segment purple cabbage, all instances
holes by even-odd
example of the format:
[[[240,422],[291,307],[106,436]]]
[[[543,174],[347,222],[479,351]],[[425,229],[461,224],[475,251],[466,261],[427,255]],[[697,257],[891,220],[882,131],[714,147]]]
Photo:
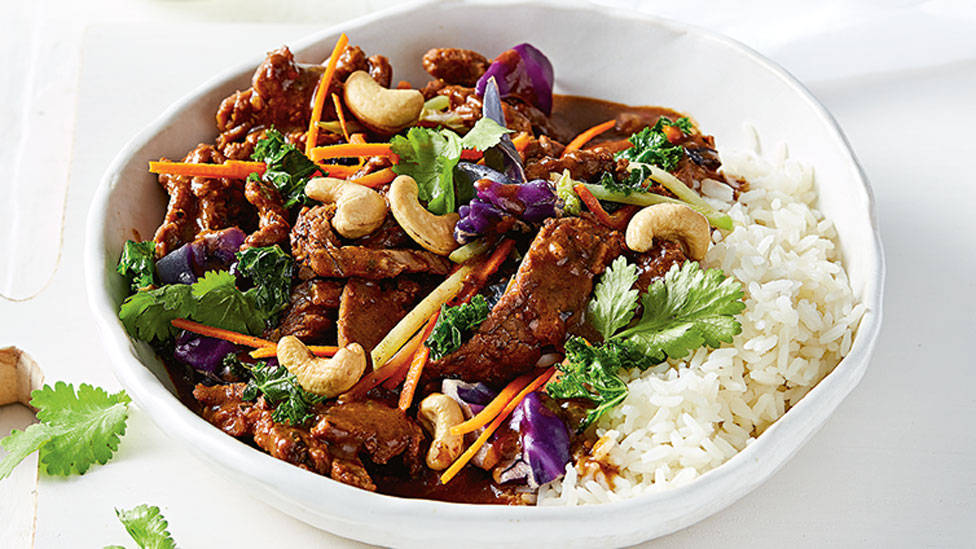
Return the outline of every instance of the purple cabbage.
[[[478,413],[498,394],[485,384],[480,382],[473,384],[454,379],[446,379],[442,381],[442,393],[452,398],[459,403],[466,418],[472,417]]]
[[[179,361],[190,366],[203,375],[220,380],[219,373],[222,368],[223,360],[227,354],[236,352],[237,348],[233,343],[218,339],[199,335],[183,330],[176,339],[174,351],[174,357]]]
[[[505,97],[515,97],[537,108],[548,116],[552,113],[554,73],[552,64],[542,52],[528,43],[522,43],[498,55],[478,81],[476,85],[476,93],[484,98],[487,82],[493,78],[498,82],[500,96]]]
[[[512,182],[524,182],[526,178],[521,156],[515,147],[511,138],[508,134],[504,134],[497,145],[488,149],[484,153],[484,160],[487,165],[501,172],[505,173]],[[490,78],[487,83],[483,99],[483,109],[482,116],[493,120],[501,126],[506,126],[506,122],[500,94],[494,78]]]
[[[564,422],[544,405],[539,392],[534,392],[527,395],[512,414],[509,426],[519,433],[522,451],[521,455],[513,461],[503,465],[495,473],[496,480],[502,482],[525,478],[529,487],[534,488],[553,481],[562,476],[571,458],[569,432]]]
[[[227,269],[235,260],[235,255],[242,245],[246,235],[237,226],[223,230],[207,233],[171,252],[156,262],[156,267],[160,280],[164,284],[193,284],[205,271]]]

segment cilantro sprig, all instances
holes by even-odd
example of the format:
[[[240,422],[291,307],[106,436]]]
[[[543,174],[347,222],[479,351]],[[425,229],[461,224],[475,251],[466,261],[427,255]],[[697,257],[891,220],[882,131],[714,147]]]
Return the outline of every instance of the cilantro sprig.
[[[437,322],[425,343],[430,350],[430,355],[432,359],[436,360],[460,348],[463,336],[476,329],[487,317],[491,310],[483,295],[475,295],[470,302],[451,307],[443,306]]]
[[[33,452],[39,451],[39,465],[49,474],[66,476],[73,473],[84,474],[94,463],[103,464],[110,460],[119,447],[120,438],[125,434],[129,400],[124,390],[111,395],[103,389],[82,383],[76,392],[73,385],[58,381],[53,387],[47,385],[32,393],[31,405],[38,409],[37,416],[41,422],[31,425],[23,431],[14,430],[0,441],[0,445],[8,452],[0,462],[0,479],[6,478],[19,463]]]
[[[140,242],[126,240],[116,271],[128,280],[133,291],[153,285],[155,281],[155,263],[154,258],[155,242],[151,240]]]
[[[703,270],[697,262],[688,261],[680,266],[674,265],[663,278],[653,283],[640,295],[633,287],[638,278],[637,267],[618,256],[602,276],[587,307],[587,320],[604,338],[603,344],[592,346],[576,337],[566,343],[566,361],[558,367],[563,374],[546,389],[553,398],[584,398],[596,403],[585,420],[585,426],[621,402],[627,395],[626,385],[618,375],[619,369],[637,367],[644,369],[670,358],[682,358],[703,345],[713,348],[732,341],[733,337],[741,332],[741,325],[734,317],[744,309],[742,285],[718,269]],[[634,321],[639,304],[642,312],[639,320]]]
[[[115,509],[116,514],[128,533],[141,549],[176,549],[176,544],[168,530],[169,526],[167,521],[157,506],[150,506],[143,504],[132,509],[126,510]],[[123,549],[121,545],[107,546],[106,549]]]

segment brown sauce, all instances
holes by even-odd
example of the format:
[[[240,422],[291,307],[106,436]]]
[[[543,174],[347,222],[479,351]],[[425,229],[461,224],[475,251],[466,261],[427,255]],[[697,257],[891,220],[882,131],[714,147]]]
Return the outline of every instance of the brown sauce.
[[[555,94],[554,97],[553,110],[550,121],[555,130],[554,138],[565,145],[582,131],[601,123],[612,119],[617,120],[616,126],[592,140],[590,145],[605,142],[626,140],[630,135],[646,126],[653,126],[662,115],[673,120],[686,115],[665,107],[651,106],[632,106],[585,97]]]

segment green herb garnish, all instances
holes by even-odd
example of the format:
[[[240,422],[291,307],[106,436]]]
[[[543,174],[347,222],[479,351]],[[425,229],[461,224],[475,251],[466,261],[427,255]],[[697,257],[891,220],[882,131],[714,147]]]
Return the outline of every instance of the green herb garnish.
[[[128,533],[141,549],[176,549],[176,544],[168,530],[168,523],[158,507],[143,504],[129,510],[116,509],[116,514]],[[121,548],[121,546],[110,546],[105,549],[112,549]]]
[[[264,362],[260,362],[253,364],[241,363],[253,375],[244,390],[242,396],[243,400],[254,400],[260,395],[264,396],[265,400],[275,408],[272,414],[272,420],[279,423],[288,423],[294,426],[299,426],[315,416],[311,410],[315,404],[324,401],[323,397],[315,395],[304,390],[294,375],[282,366],[270,366]]]
[[[267,131],[265,136],[258,141],[251,156],[252,160],[264,162],[267,167],[264,173],[260,178],[274,186],[281,194],[285,202],[283,206],[287,209],[295,205],[307,203],[307,198],[304,192],[305,186],[311,175],[319,170],[318,166],[293,145],[286,143],[282,134],[273,128]],[[248,177],[255,180],[260,179],[258,175],[253,173]]]
[[[294,260],[278,246],[268,247],[255,247],[236,254],[238,261],[237,270],[254,283],[254,287],[246,292],[253,295],[256,305],[268,318],[272,318],[285,309],[290,302],[290,295],[294,265]]]
[[[441,312],[433,329],[425,344],[430,350],[431,358],[435,360],[457,350],[461,346],[464,335],[472,332],[485,320],[490,312],[490,308],[483,295],[477,295],[468,303],[452,307],[442,306]]]
[[[155,247],[155,242],[151,240],[140,242],[126,240],[116,271],[129,281],[132,291],[151,286],[155,283],[155,263],[154,259]]]
[[[616,154],[617,158],[625,158],[630,161],[656,165],[668,171],[673,171],[684,155],[684,149],[679,145],[673,145],[662,128],[670,126],[676,127],[685,134],[691,134],[694,130],[689,119],[685,116],[673,122],[669,119],[661,116],[653,127],[646,127],[639,132],[634,134],[628,139],[633,146]]]

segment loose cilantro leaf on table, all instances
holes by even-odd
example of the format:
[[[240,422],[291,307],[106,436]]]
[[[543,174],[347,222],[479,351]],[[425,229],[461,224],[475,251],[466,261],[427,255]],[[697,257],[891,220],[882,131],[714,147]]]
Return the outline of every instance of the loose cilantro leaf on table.
[[[0,462],[0,479],[7,477],[16,465],[35,451],[39,451],[39,463],[50,475],[84,474],[94,463],[105,464],[118,448],[120,437],[125,434],[129,399],[124,391],[109,395],[105,390],[85,384],[80,385],[76,394],[73,385],[57,382],[54,387],[47,385],[32,393],[31,405],[38,409],[37,416],[41,423],[31,425],[24,431],[15,430],[8,436],[0,440],[0,444],[8,453]]]
[[[290,301],[290,293],[295,261],[279,247],[276,245],[271,247],[261,247],[249,248],[243,252],[237,252],[238,263],[237,270],[254,283],[254,287],[246,292],[253,294],[257,307],[268,317],[273,317],[285,309]]]
[[[664,128],[670,126],[676,127],[686,134],[690,134],[694,131],[690,121],[687,117],[683,117],[673,122],[669,119],[661,116],[653,127],[646,127],[639,132],[634,134],[628,139],[633,146],[617,153],[617,158],[625,158],[631,161],[656,165],[667,171],[673,171],[684,155],[684,149],[679,145],[672,144],[665,133]]]
[[[281,194],[285,202],[284,206],[287,209],[298,204],[303,204],[307,201],[304,191],[305,185],[312,174],[319,170],[318,166],[293,145],[286,143],[282,134],[274,129],[269,129],[264,137],[258,141],[251,156],[252,160],[265,162],[267,167],[261,179],[275,186]],[[249,178],[258,178],[258,174],[251,174]]]
[[[436,360],[460,348],[464,334],[469,333],[477,328],[487,317],[491,309],[483,295],[477,295],[472,298],[471,302],[453,307],[442,306],[441,313],[430,335],[425,343],[430,350],[431,358]]]
[[[253,400],[262,394],[268,403],[275,407],[271,417],[273,421],[281,423],[287,422],[294,426],[300,426],[313,417],[312,409],[315,404],[321,402],[323,398],[308,392],[303,389],[295,376],[285,368],[281,366],[270,366],[264,362],[260,362],[253,364],[241,364],[250,371],[252,378],[244,389],[242,396],[244,400]]]
[[[178,318],[191,319],[210,326],[252,334],[259,333],[264,327],[265,316],[256,305],[254,294],[242,292],[235,287],[235,277],[226,271],[209,271],[193,285],[178,284],[168,285],[152,290],[138,292],[128,297],[121,305],[119,316],[128,333],[133,337],[147,341],[164,341],[176,335],[178,330],[171,325],[171,321]]]
[[[591,346],[576,337],[566,343],[566,361],[557,367],[563,374],[546,389],[553,398],[585,398],[596,403],[586,418],[586,425],[624,400],[627,393],[626,385],[617,375],[618,369],[637,367],[644,369],[670,358],[683,358],[690,352],[704,345],[714,348],[741,332],[741,325],[733,318],[744,309],[742,285],[718,269],[703,270],[698,263],[689,261],[680,266],[673,266],[663,278],[650,285],[645,293],[639,296],[633,286],[638,278],[637,268],[622,257],[615,260],[602,276],[587,307],[587,320],[604,338],[603,343]],[[642,310],[640,320],[633,322],[639,299]]]
[[[117,267],[117,272],[127,278],[133,291],[153,285],[155,281],[155,263],[154,258],[155,242],[151,240],[140,242],[127,240]]]
[[[168,530],[168,523],[158,507],[142,504],[132,509],[126,510],[115,509],[117,516],[133,540],[143,549],[176,549],[176,544]],[[122,546],[109,546],[113,549]]]

